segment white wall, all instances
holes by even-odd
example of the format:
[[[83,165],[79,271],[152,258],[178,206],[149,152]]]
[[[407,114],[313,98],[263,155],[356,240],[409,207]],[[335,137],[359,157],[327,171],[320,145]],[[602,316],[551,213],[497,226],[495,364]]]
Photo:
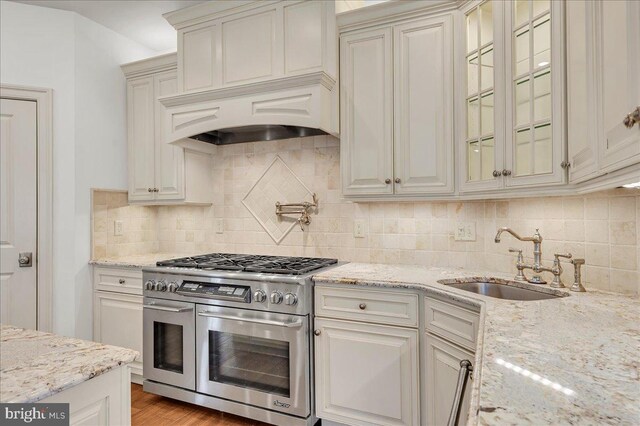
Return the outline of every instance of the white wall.
[[[7,84],[53,88],[54,252],[54,273],[53,328],[56,333],[87,338],[91,338],[91,280],[87,263],[90,257],[90,187],[126,188],[126,160],[125,79],[118,65],[157,54],[156,53],[96,23],[74,13],[54,9],[2,1],[0,5],[0,83]]]

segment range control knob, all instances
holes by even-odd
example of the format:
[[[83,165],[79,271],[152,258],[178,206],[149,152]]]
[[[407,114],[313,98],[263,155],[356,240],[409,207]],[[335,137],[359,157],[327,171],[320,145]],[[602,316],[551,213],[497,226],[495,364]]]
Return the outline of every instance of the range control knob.
[[[254,292],[253,297],[256,302],[261,303],[265,301],[267,296],[266,297],[266,293],[262,290],[258,290]]]
[[[167,287],[167,291],[172,292],[176,292],[177,288],[178,288],[178,284],[175,282],[170,282]]]
[[[148,290],[153,290],[154,288],[154,284],[155,284],[153,280],[147,280],[145,284],[145,289]]]
[[[296,305],[298,301],[298,299],[296,295],[292,293],[286,293],[284,297],[284,304],[292,306],[292,305]]]
[[[275,291],[271,293],[270,298],[271,303],[275,304],[279,304],[282,303],[283,299],[283,296],[281,292]]]
[[[154,289],[157,291],[166,291],[166,289],[167,287],[165,282],[163,281],[159,281],[155,284]]]

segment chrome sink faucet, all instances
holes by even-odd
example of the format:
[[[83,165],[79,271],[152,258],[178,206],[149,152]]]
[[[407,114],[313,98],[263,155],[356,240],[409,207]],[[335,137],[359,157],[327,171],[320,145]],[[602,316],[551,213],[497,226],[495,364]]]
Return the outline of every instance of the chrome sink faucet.
[[[531,269],[534,273],[534,275],[526,281],[535,284],[546,284],[546,281],[541,277],[540,272],[547,271],[553,272],[551,269],[542,267],[541,261],[542,253],[541,247],[542,241],[542,237],[537,228],[535,234],[531,237],[522,237],[508,227],[499,228],[495,237],[495,242],[500,244],[500,237],[503,232],[508,232],[517,239],[521,241],[526,241],[533,242],[534,246],[534,260],[533,265],[522,264],[521,258],[519,256],[518,269],[518,277],[523,277],[522,270],[527,269]]]

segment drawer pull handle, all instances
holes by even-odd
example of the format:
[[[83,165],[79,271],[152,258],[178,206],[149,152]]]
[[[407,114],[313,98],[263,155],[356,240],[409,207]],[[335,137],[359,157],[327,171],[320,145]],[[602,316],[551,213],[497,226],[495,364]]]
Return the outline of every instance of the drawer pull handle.
[[[125,279],[120,278],[119,280],[119,284],[123,285],[126,282]]]
[[[366,305],[365,303],[361,303],[360,302],[359,307],[361,310],[365,310],[366,309]]]

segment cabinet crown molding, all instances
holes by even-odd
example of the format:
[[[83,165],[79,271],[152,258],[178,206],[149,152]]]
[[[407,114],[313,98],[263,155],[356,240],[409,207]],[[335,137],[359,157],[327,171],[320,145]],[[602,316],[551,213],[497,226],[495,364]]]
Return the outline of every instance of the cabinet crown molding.
[[[163,14],[163,17],[176,29],[180,29],[189,26],[198,24],[249,10],[256,8],[256,0],[227,0],[225,1],[210,1]],[[277,0],[258,1],[260,6],[267,6],[280,2]],[[300,1],[289,1],[286,3],[296,3]]]
[[[156,73],[166,71],[175,70],[177,67],[177,53],[173,52],[174,53],[165,54],[125,64],[121,65],[121,68],[126,78],[132,78]]]
[[[436,0],[414,1],[392,1],[382,3],[341,13],[336,15],[338,28],[340,33],[364,28],[376,25],[392,23],[397,21],[423,17],[426,15],[432,16],[440,13],[444,13],[458,9],[463,2],[459,0]]]

